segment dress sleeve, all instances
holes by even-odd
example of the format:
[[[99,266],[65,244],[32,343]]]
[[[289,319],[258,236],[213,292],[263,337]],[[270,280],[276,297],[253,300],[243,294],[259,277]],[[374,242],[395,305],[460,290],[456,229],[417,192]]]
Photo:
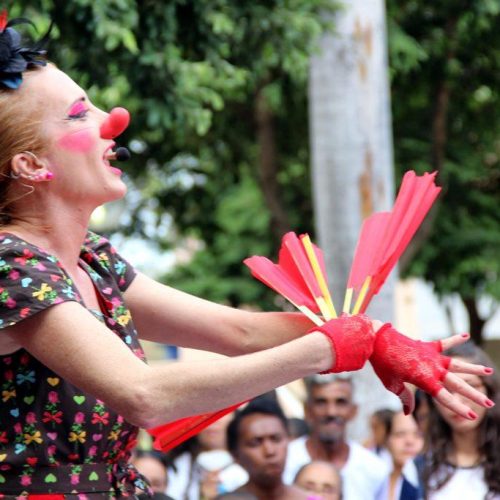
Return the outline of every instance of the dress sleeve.
[[[64,271],[57,258],[28,243],[23,240],[8,236],[0,238],[0,329],[13,325],[26,318],[57,304],[68,301],[76,301],[81,303],[81,299],[71,279]]]
[[[132,265],[124,258],[123,258],[105,237],[89,232],[85,241],[85,249],[82,256],[90,265],[97,265],[101,267],[103,271],[110,274],[116,282],[120,290],[124,292],[132,282],[137,273]]]

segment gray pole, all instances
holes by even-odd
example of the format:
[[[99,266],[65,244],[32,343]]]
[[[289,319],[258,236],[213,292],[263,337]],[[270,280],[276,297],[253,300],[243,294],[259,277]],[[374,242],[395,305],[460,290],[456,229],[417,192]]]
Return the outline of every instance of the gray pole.
[[[392,206],[394,193],[393,160],[385,14],[384,0],[345,0],[334,19],[335,33],[325,35],[320,42],[321,52],[311,61],[309,92],[314,207],[319,243],[324,250],[331,290],[337,310],[341,310],[353,254],[362,221],[374,211],[387,210]],[[358,416],[349,429],[352,438],[366,438],[368,417],[374,410],[386,406],[397,408],[397,399],[384,389],[369,366],[354,375],[357,398],[360,404]],[[394,276],[387,281],[379,295],[374,298],[368,311],[371,316],[386,321],[392,321],[394,314]]]

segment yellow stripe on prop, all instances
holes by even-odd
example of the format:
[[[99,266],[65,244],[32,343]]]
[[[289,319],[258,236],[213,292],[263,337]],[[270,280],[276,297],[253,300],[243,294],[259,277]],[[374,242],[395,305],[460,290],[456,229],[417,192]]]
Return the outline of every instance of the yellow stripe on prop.
[[[358,314],[370,285],[371,281],[371,276],[368,276],[365,280],[363,284],[360,292],[358,296],[352,312],[352,314]]]
[[[329,320],[333,318],[332,313],[330,308],[328,307],[326,302],[322,296],[317,296],[319,297],[315,297],[315,301],[319,307],[321,312],[321,313],[326,320]]]
[[[353,288],[347,288],[346,291],[344,299],[343,309],[343,313],[349,314],[350,309],[353,295]]]
[[[329,291],[315,252],[310,239],[307,234],[301,237],[301,241],[318,283],[328,310],[328,316],[321,312],[329,319],[338,317],[329,292]],[[321,310],[321,304],[317,301],[320,308]]]
[[[318,326],[324,325],[324,321],[315,314],[308,308],[305,306],[300,306],[293,304],[314,323]]]

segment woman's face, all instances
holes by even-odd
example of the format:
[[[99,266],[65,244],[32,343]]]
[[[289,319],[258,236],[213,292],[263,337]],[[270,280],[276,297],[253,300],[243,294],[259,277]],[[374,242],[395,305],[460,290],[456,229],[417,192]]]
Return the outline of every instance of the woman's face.
[[[38,156],[54,174],[54,179],[51,185],[52,191],[74,202],[96,205],[122,197],[126,191],[126,187],[121,178],[121,170],[110,165],[107,158],[115,142],[100,137],[100,126],[108,115],[93,105],[88,99],[85,92],[70,78],[51,64],[35,73],[29,80],[31,93],[38,102],[37,107],[41,109],[43,134],[46,139],[47,147],[44,154]]]
[[[423,438],[415,420],[411,415],[405,415],[402,411],[393,416],[391,431],[387,438],[387,447],[393,459],[394,465],[398,467],[403,467],[406,462],[416,456],[421,450],[423,446]]]
[[[474,420],[470,420],[462,417],[443,406],[436,401],[436,407],[441,416],[451,428],[453,432],[465,433],[476,430],[479,426],[484,418],[488,409],[472,401],[455,392],[455,396],[460,398],[466,404],[477,414],[478,418]],[[468,384],[474,388],[482,392],[486,395],[487,393],[487,389],[481,377],[471,374],[456,373],[456,375],[462,379]],[[468,360],[460,358],[456,358],[467,362]]]

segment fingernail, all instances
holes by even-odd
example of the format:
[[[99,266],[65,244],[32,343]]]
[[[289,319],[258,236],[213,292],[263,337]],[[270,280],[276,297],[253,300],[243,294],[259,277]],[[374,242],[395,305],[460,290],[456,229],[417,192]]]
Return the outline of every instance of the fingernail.
[[[468,417],[472,420],[478,419],[477,418],[477,414],[475,412],[471,411],[468,412]]]
[[[493,400],[487,399],[485,401],[485,405],[491,408],[492,407],[496,404],[492,401]]]
[[[488,374],[492,374],[494,370],[492,369],[494,368],[486,367],[484,369],[484,373]]]
[[[462,336],[460,337],[464,338],[468,338],[469,337],[469,333],[464,333],[460,335]]]

